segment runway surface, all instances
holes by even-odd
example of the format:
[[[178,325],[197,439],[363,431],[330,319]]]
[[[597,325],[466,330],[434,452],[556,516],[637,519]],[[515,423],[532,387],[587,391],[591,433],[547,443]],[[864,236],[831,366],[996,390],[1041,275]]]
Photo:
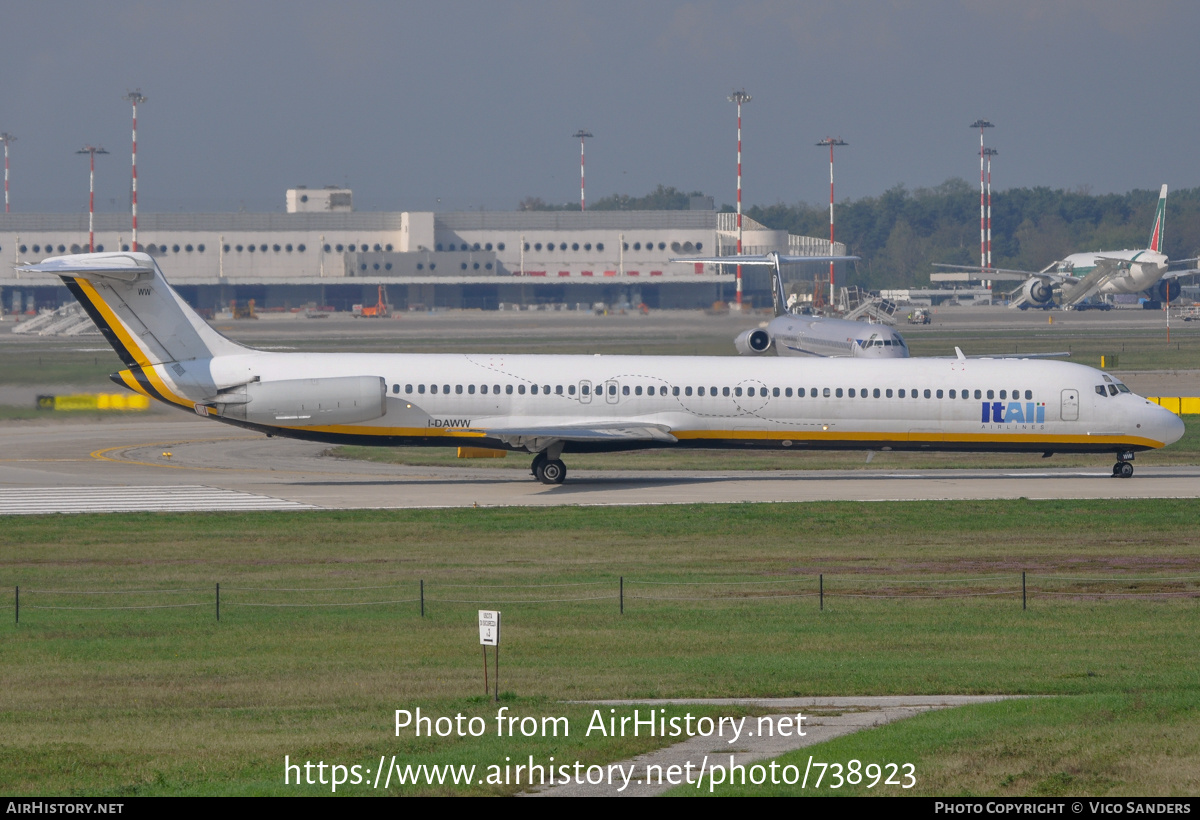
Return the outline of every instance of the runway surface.
[[[1045,499],[1199,498],[1200,467],[1140,467],[1132,480],[1112,479],[1109,458],[1097,456],[1095,468],[1007,470],[811,471],[778,472],[726,471],[574,471],[563,486],[537,484],[524,470],[465,467],[406,467],[323,457],[326,445],[273,438],[181,414],[108,422],[10,422],[0,427],[0,513],[156,510],[439,508],[473,506],[641,505],[694,503],[981,499],[1021,498]]]

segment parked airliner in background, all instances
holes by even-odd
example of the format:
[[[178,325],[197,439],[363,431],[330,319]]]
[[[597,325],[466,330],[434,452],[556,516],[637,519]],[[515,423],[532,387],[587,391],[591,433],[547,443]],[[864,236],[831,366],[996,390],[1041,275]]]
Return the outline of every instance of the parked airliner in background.
[[[781,449],[937,450],[1112,453],[1117,459],[1112,475],[1131,476],[1135,451],[1162,447],[1181,438],[1184,426],[1177,416],[1136,395],[1110,375],[1078,364],[1045,360],[933,359],[863,359],[467,354],[372,354],[264,352],[242,346],[217,333],[178,296],[148,254],[111,252],[50,258],[20,269],[59,275],[127,365],[111,378],[129,389],[209,418],[265,433],[324,442],[376,445],[463,446],[533,453],[533,473],[544,484],[562,483],[566,473],[562,453],[629,450],[665,447]]]
[[[1061,306],[1068,309],[1095,295],[1144,293],[1150,300],[1171,301],[1179,295],[1178,277],[1200,273],[1196,268],[1169,271],[1170,260],[1162,251],[1166,200],[1168,187],[1165,183],[1161,188],[1155,218],[1147,248],[1140,250],[1128,250],[1072,254],[1038,272],[939,264],[934,267],[979,272],[982,277],[1000,280],[1025,280],[1009,307],[1053,308],[1055,287],[1061,288]],[[1177,264],[1197,262],[1198,258],[1176,260]]]
[[[733,340],[739,355],[762,355],[774,350],[777,356],[885,358],[904,358],[909,356],[908,348],[900,334],[883,324],[824,317],[799,315],[789,312],[781,271],[781,262],[847,261],[858,257],[809,257],[783,256],[773,252],[762,255],[738,255],[714,257],[671,259],[675,262],[771,266],[774,317],[763,327],[746,330]]]

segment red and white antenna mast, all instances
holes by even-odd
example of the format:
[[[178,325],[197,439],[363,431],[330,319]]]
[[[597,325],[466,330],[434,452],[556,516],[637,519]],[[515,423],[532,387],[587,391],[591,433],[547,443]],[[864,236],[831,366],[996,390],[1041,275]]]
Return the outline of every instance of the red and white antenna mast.
[[[849,144],[840,138],[827,137],[817,143],[819,147],[828,146],[830,158],[830,246],[829,255],[834,255],[833,247],[834,243],[834,146],[845,146]],[[834,306],[834,262],[830,261],[829,273],[830,291],[829,304]]]
[[[737,105],[737,188],[736,201],[737,215],[736,222],[738,235],[737,240],[736,253],[741,256],[742,250],[742,140],[741,134],[742,126],[741,108],[743,104],[751,101],[752,96],[743,90],[733,92],[727,99]],[[738,310],[742,309],[743,292],[742,267],[739,263],[736,268],[736,305]]]
[[[89,253],[94,253],[94,159],[96,154],[105,154],[110,153],[101,147],[94,147],[89,145],[76,152],[78,154],[88,154],[90,158],[89,197]]]
[[[594,135],[584,129],[581,129],[572,136],[580,140],[581,154],[581,195],[580,199],[581,205],[581,212],[586,210],[585,183],[585,178],[584,143],[587,138],[593,138]]]
[[[980,178],[981,182],[980,193],[980,218],[981,240],[981,268],[986,268],[988,264],[986,218],[985,195],[985,164],[984,129],[995,126],[989,121],[981,118],[971,124],[970,128],[980,128]]]
[[[122,98],[130,101],[132,105],[132,163],[131,196],[132,230],[131,247],[134,252],[139,250],[137,231],[138,225],[137,216],[138,212],[137,183],[137,106],[148,99],[138,89],[127,94]]]
[[[0,133],[0,141],[4,146],[4,190],[5,212],[9,214],[9,144],[17,139],[16,137],[6,132]]]
[[[998,155],[998,150],[988,147],[983,151],[986,158],[987,200],[986,233],[986,259],[987,267],[991,269],[992,263],[991,222],[991,175],[990,171],[991,159],[993,156]]]

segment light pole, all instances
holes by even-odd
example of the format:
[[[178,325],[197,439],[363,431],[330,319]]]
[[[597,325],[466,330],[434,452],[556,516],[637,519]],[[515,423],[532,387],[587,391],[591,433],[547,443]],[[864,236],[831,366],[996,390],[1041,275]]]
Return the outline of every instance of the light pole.
[[[830,159],[830,246],[829,255],[834,255],[833,247],[834,243],[834,146],[845,146],[849,144],[840,138],[827,137],[817,143],[818,147],[828,146]],[[829,271],[830,293],[829,301],[830,305],[834,305],[834,262],[831,261]]]
[[[4,148],[4,190],[5,212],[9,214],[9,144],[16,140],[16,137],[6,132],[0,133],[0,142],[3,142]]]
[[[991,187],[990,172],[991,158],[998,154],[998,150],[988,147],[983,151],[986,158],[986,178],[987,196],[986,219],[986,262],[989,270],[992,266],[991,223]]]
[[[970,128],[980,128],[980,178],[981,182],[980,193],[980,217],[981,239],[981,269],[987,267],[986,228],[985,187],[985,166],[984,129],[994,127],[992,123],[984,118],[980,118],[971,124]]]
[[[736,253],[741,256],[742,250],[742,166],[741,109],[743,104],[751,101],[752,97],[744,89],[733,92],[727,99],[737,105],[737,177],[736,210],[737,240]],[[739,311],[742,307],[743,286],[742,275],[742,267],[739,263],[736,268],[736,305]]]
[[[96,154],[105,154],[110,153],[101,147],[96,147],[88,145],[75,153],[80,154],[88,154],[90,158],[89,193],[89,253],[94,253],[94,159]]]
[[[581,154],[581,212],[586,210],[585,185],[585,178],[584,143],[587,138],[593,138],[594,135],[584,129],[581,129],[572,136],[580,140]]]
[[[137,171],[137,105],[148,100],[138,89],[127,93],[123,99],[129,100],[132,105],[132,163],[131,196],[132,231],[131,246],[134,252],[139,251],[137,232],[138,228]]]

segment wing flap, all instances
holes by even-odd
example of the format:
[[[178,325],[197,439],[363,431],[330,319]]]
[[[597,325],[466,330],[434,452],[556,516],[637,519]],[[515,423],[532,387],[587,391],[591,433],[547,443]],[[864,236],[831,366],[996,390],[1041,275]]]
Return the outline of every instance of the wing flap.
[[[483,427],[458,428],[446,432],[453,436],[494,438],[503,441],[511,446],[522,446],[533,442],[564,441],[582,442],[629,441],[656,441],[672,443],[677,441],[667,426],[634,422],[581,426]]]

